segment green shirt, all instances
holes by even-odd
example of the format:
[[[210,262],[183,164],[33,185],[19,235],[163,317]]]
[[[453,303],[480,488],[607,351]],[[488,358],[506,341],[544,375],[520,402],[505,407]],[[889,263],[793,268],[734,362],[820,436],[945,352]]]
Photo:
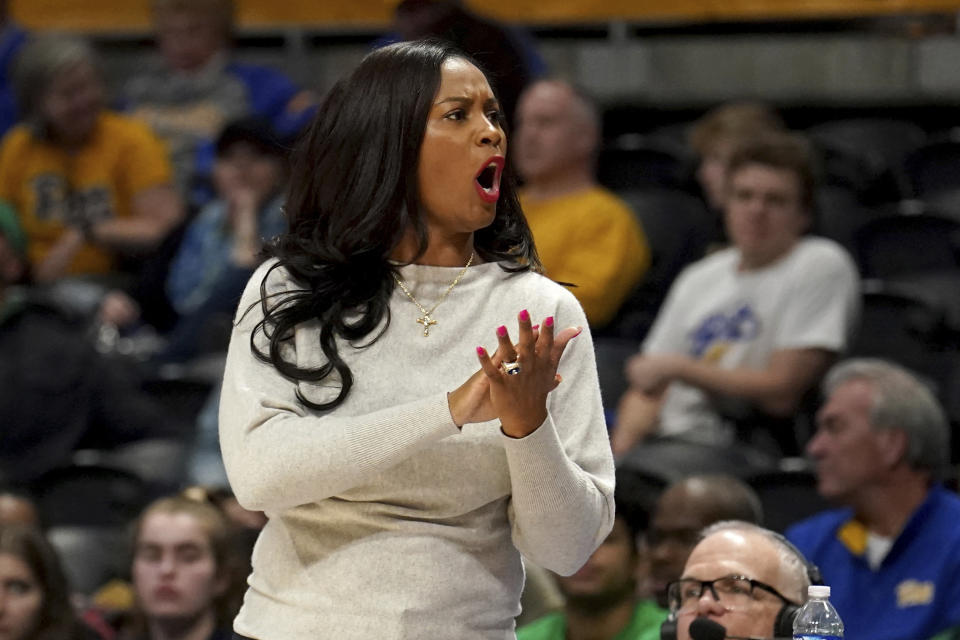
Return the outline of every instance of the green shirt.
[[[934,636],[931,640],[960,640],[960,626],[956,626],[946,630]]]
[[[643,600],[637,603],[632,617],[628,625],[610,640],[659,640],[661,623],[667,618],[668,612],[652,602]],[[517,640],[565,640],[567,623],[565,612],[559,611],[550,614],[521,627],[517,631]]]

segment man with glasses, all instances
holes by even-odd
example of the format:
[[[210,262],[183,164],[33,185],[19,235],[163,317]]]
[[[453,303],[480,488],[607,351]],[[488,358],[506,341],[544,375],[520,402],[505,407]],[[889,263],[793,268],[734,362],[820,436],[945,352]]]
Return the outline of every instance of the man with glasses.
[[[768,638],[792,636],[792,613],[805,602],[810,570],[804,558],[778,534],[753,524],[727,520],[708,527],[688,558],[681,578],[668,586],[668,598],[671,614],[676,624],[676,640],[691,640],[690,625],[697,618],[706,618],[725,627],[727,637]]]

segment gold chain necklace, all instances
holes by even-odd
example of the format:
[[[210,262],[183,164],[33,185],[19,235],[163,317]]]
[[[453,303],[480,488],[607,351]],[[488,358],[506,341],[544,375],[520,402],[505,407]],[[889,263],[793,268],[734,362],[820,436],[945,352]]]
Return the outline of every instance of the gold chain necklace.
[[[406,286],[403,280],[394,273],[393,276],[397,284],[410,301],[414,303],[422,315],[416,319],[417,323],[423,325],[423,337],[429,336],[429,327],[438,323],[432,318],[432,314],[445,299],[452,290],[461,280],[474,260],[475,254],[476,253],[472,252],[466,264],[453,281],[447,288],[434,305],[428,310],[415,298]]]

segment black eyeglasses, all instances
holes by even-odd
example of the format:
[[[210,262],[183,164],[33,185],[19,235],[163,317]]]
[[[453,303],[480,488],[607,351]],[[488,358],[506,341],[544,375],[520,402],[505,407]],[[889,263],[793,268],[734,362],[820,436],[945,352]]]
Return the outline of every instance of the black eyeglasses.
[[[668,586],[667,593],[670,610],[674,613],[688,613],[696,610],[697,604],[705,589],[709,590],[714,599],[730,609],[745,607],[755,601],[754,590],[759,589],[772,594],[787,604],[796,604],[784,596],[773,587],[763,582],[739,575],[732,575],[710,580],[700,580],[688,578],[672,582]]]

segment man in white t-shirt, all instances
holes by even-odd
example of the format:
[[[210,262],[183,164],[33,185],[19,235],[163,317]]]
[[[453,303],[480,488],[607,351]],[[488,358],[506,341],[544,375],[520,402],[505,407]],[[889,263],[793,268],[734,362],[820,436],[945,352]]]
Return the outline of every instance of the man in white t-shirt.
[[[626,371],[631,386],[621,399],[612,439],[615,454],[622,454],[651,434],[669,435],[709,444],[729,444],[735,437],[733,425],[747,416],[759,415],[782,420],[794,415],[803,398],[846,346],[860,305],[856,267],[843,249],[829,240],[803,236],[810,226],[814,183],[808,147],[804,140],[790,134],[771,134],[745,144],[734,153],[729,165],[725,225],[733,246],[708,256],[687,268],[674,283],[643,346],[642,353],[629,360]],[[774,441],[790,440],[793,434],[779,433]]]

